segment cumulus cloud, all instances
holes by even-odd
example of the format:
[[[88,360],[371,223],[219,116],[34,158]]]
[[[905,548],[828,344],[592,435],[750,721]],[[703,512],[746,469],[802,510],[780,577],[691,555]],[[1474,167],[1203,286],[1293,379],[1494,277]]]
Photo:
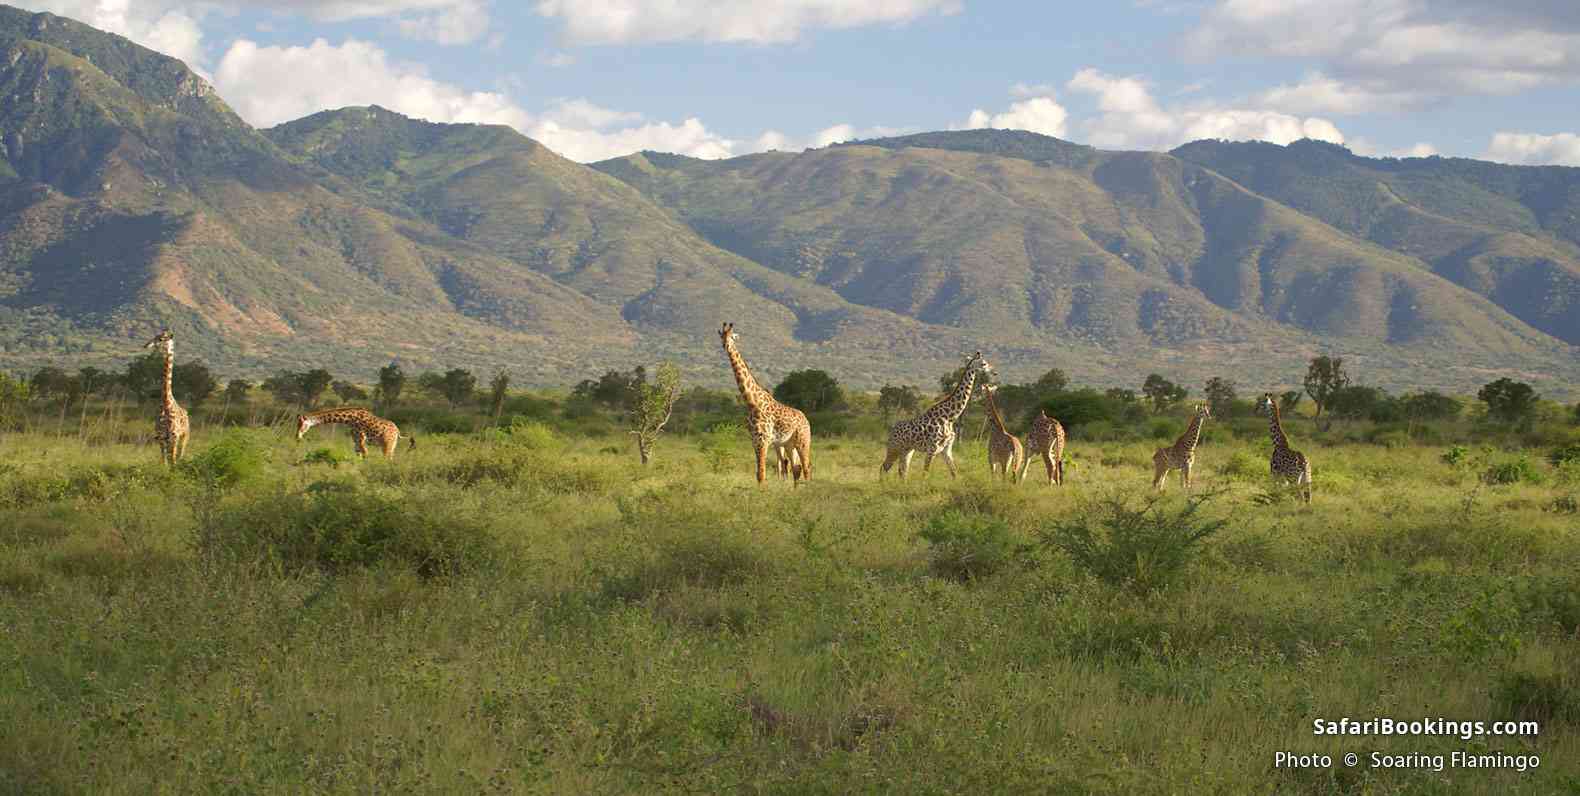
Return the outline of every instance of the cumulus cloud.
[[[886,23],[903,24],[925,15],[959,13],[961,0],[761,0],[757,2],[718,3],[713,0],[539,0],[535,11],[542,17],[559,20],[568,39],[585,44],[695,40],[724,42],[779,43],[797,40],[808,29],[821,28],[843,29]]]
[[[551,120],[545,120],[531,127],[526,133],[556,152],[572,160],[590,162],[624,155],[643,150],[663,151],[709,159],[725,158],[734,155],[738,142],[724,138],[709,130],[697,118],[688,118],[679,124],[659,122],[605,130],[588,127],[573,127]]]
[[[422,66],[392,61],[378,45],[353,39],[336,46],[321,38],[306,46],[262,46],[244,38],[233,43],[213,73],[217,90],[242,117],[255,125],[270,126],[321,110],[357,105],[376,104],[412,116],[440,122],[469,122],[507,124],[523,130],[531,124],[531,116],[502,93],[471,91],[433,79]]]
[[[189,9],[177,3],[148,2],[134,3],[130,0],[24,0],[19,4],[28,10],[49,12],[74,19],[99,29],[118,34],[142,45],[182,60],[195,69],[201,69],[205,62],[199,18],[203,12]]]
[[[1347,141],[1345,145],[1355,154],[1370,157],[1392,157],[1399,158],[1428,157],[1441,154],[1435,146],[1428,142],[1419,142],[1407,147],[1391,148],[1381,147],[1364,138],[1356,138]]]
[[[1569,0],[1535,0],[1498,4],[1461,0],[1217,0],[1182,42],[1186,53],[1205,60],[1228,55],[1312,58],[1323,62],[1322,75],[1297,86],[1282,86],[1275,99],[1290,111],[1347,113],[1410,108],[1444,97],[1468,94],[1508,94],[1543,85],[1580,79],[1580,5]]]
[[[1238,140],[1262,140],[1285,145],[1303,137],[1343,144],[1344,136],[1333,123],[1323,118],[1296,116],[1265,108],[1235,108],[1200,104],[1188,106],[1165,108],[1156,101],[1146,83],[1139,78],[1112,76],[1091,68],[1078,71],[1066,86],[1072,91],[1095,96],[1099,112],[1097,116],[1082,123],[1088,142],[1099,147],[1116,148],[1167,149],[1192,140],[1211,138]]]
[[[969,115],[964,127],[968,129],[990,128],[1023,130],[1056,137],[1066,136],[1067,110],[1057,102],[1050,92],[1047,96],[1032,96],[1012,103],[1007,111],[995,114],[982,109],[974,109]],[[1016,89],[1023,91],[1029,88],[1019,83],[1010,93],[1022,96]]]
[[[1482,158],[1505,163],[1528,165],[1553,165],[1580,166],[1580,135],[1565,132],[1549,135],[1515,132],[1496,132]]]

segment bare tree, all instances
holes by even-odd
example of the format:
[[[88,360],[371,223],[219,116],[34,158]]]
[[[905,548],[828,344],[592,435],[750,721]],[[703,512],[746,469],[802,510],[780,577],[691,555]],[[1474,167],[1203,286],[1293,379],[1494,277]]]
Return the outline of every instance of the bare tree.
[[[643,465],[649,464],[656,441],[664,426],[669,420],[680,391],[680,379],[678,369],[673,363],[666,362],[658,367],[654,382],[641,385],[630,414],[632,429],[629,433],[637,437],[639,455]]]

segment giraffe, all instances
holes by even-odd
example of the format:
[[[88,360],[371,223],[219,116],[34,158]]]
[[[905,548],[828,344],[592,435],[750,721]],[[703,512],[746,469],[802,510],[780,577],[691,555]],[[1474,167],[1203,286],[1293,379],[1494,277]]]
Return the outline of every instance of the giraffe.
[[[737,347],[738,336],[732,323],[722,323],[720,331],[721,341],[747,409],[747,422],[756,454],[756,475],[759,486],[765,482],[767,452],[771,448],[776,452],[780,477],[792,477],[792,485],[797,487],[802,480],[810,480],[810,456],[812,436],[810,424],[804,412],[780,403],[756,382]]]
[[[145,348],[158,348],[163,355],[162,396],[160,409],[155,426],[155,439],[160,443],[162,460],[165,464],[173,466],[184,455],[190,436],[190,420],[187,411],[176,402],[172,390],[174,349],[173,336],[167,328],[145,345]]]
[[[957,470],[951,450],[956,437],[955,423],[967,407],[978,375],[989,375],[993,370],[977,351],[966,361],[965,374],[950,393],[916,418],[898,421],[890,428],[885,459],[880,469],[880,478],[889,471],[895,462],[899,461],[899,477],[903,480],[907,476],[911,457],[918,450],[925,451],[924,472],[928,471],[935,456],[942,453],[953,477],[957,476]]]
[[[1201,429],[1206,419],[1210,418],[1210,405],[1203,401],[1197,405],[1193,418],[1184,433],[1170,446],[1158,448],[1153,457],[1155,471],[1153,485],[1155,490],[1162,491],[1166,475],[1172,469],[1180,469],[1182,489],[1190,489],[1195,450],[1200,438]]]
[[[1270,459],[1270,469],[1273,474],[1294,483],[1302,499],[1306,504],[1310,504],[1312,479],[1310,462],[1302,453],[1289,447],[1287,437],[1282,429],[1278,404],[1273,394],[1269,392],[1264,394],[1257,405],[1257,412],[1268,414],[1273,448]]]
[[[366,442],[370,437],[380,444],[387,459],[393,458],[397,448],[400,434],[397,426],[393,422],[375,415],[367,409],[358,407],[336,407],[302,414],[297,417],[297,438],[299,442],[311,428],[318,425],[345,424],[351,427],[355,449],[364,460],[367,454]],[[415,448],[415,436],[408,439],[408,448]]]
[[[985,398],[990,417],[993,424],[988,447],[990,470],[995,476],[999,475],[1002,467],[1002,476],[1017,484],[1025,457],[1023,445],[1019,438],[1009,433],[997,408],[995,396],[998,389],[997,385],[984,385]]]
[[[1049,484],[1063,485],[1063,455],[1067,438],[1065,430],[1058,420],[1048,416],[1044,410],[1039,410],[1039,416],[1034,419],[1027,440],[1027,455],[1022,463],[1021,478],[1022,482],[1028,469],[1032,452],[1040,456],[1045,464]]]

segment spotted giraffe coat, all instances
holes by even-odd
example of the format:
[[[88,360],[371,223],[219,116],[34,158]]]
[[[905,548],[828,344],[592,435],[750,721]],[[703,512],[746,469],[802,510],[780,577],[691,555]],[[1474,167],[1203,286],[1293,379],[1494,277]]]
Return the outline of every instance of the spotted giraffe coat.
[[[986,385],[983,390],[992,423],[988,448],[990,471],[995,476],[999,475],[1018,483],[1025,458],[1024,448],[1019,438],[1009,432],[996,405],[996,386]]]
[[[804,413],[779,402],[755,381],[737,346],[738,335],[732,323],[723,323],[720,330],[721,342],[730,364],[743,400],[747,406],[747,422],[757,460],[756,479],[760,485],[766,480],[767,454],[771,448],[775,453],[781,478],[791,477],[793,486],[810,479],[812,438],[810,424]]]
[[[1021,480],[1023,480],[1033,454],[1043,459],[1046,469],[1049,483],[1063,485],[1063,457],[1066,441],[1066,432],[1062,425],[1055,419],[1046,415],[1045,411],[1039,411],[1039,416],[1033,420],[1031,431],[1028,435],[1026,460],[1022,465]]]
[[[965,374],[949,395],[928,409],[919,417],[900,421],[891,426],[885,459],[880,469],[880,477],[898,461],[900,479],[907,476],[911,458],[916,451],[925,452],[924,471],[928,470],[935,455],[942,453],[952,476],[958,475],[951,448],[956,438],[955,423],[967,407],[978,376],[991,373],[991,367],[977,351],[967,361]]]
[[[1273,446],[1270,458],[1270,469],[1272,474],[1294,484],[1303,501],[1310,504],[1312,492],[1311,464],[1305,455],[1289,446],[1287,436],[1282,428],[1278,404],[1272,393],[1266,393],[1258,403],[1258,410],[1268,415],[1270,434]]]
[[[155,423],[155,439],[160,446],[162,461],[173,466],[183,456],[190,438],[190,419],[186,410],[178,404],[173,395],[173,336],[169,330],[164,330],[144,347],[157,348],[163,356],[162,391],[160,410]]]
[[[1210,416],[1210,405],[1204,402],[1199,404],[1187,429],[1171,446],[1159,448],[1155,451],[1154,458],[1155,473],[1153,483],[1154,489],[1162,490],[1167,473],[1176,468],[1181,471],[1181,484],[1183,488],[1189,489],[1191,485],[1195,451],[1203,424]]]
[[[393,458],[397,448],[400,432],[395,423],[375,415],[365,407],[337,407],[298,415],[297,439],[301,440],[307,431],[318,425],[342,424],[350,426],[357,453],[364,458],[367,454],[366,441],[371,439],[380,444],[386,458]]]

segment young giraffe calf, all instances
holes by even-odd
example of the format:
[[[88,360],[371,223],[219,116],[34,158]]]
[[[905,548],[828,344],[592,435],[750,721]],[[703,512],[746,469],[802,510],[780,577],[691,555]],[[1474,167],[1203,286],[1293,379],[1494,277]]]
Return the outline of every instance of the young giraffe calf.
[[[1020,480],[1023,481],[1033,453],[1041,457],[1045,463],[1049,484],[1063,485],[1063,454],[1066,442],[1066,433],[1062,425],[1055,419],[1046,415],[1044,409],[1033,422],[1032,427],[1027,439],[1027,453],[1021,468]]]
[[[308,430],[317,425],[345,424],[351,427],[357,453],[365,459],[367,454],[366,441],[371,438],[379,443],[387,459],[393,458],[396,451],[400,434],[397,426],[391,421],[378,417],[365,408],[353,407],[337,407],[298,415],[297,423],[297,440],[300,441]],[[409,439],[409,447],[415,447],[415,436]]]
[[[1191,486],[1194,452],[1200,438],[1200,432],[1205,420],[1210,417],[1210,407],[1207,402],[1198,404],[1193,418],[1185,432],[1170,446],[1157,449],[1154,455],[1155,470],[1153,484],[1155,490],[1162,491],[1167,473],[1173,469],[1180,469],[1182,488],[1189,490]]]
[[[992,424],[988,449],[988,454],[991,473],[995,476],[1001,475],[1013,483],[1018,483],[1025,458],[1024,448],[1020,439],[1009,432],[996,405],[995,395],[998,389],[997,385],[984,385],[983,389]]]

